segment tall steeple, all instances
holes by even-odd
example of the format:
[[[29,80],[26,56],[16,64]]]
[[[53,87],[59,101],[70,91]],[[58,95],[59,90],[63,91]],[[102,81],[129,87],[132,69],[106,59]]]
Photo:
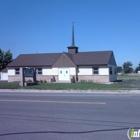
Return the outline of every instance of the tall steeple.
[[[72,22],[72,46],[75,46],[74,33],[74,22]]]
[[[74,22],[72,22],[72,42],[71,46],[67,47],[68,49],[68,53],[73,54],[79,53],[78,52],[78,47],[75,46],[75,42],[74,33]]]

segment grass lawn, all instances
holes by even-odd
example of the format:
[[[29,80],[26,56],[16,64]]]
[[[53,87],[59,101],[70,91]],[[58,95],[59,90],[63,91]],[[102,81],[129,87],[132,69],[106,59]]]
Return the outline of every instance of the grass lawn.
[[[122,85],[114,84],[107,85],[109,84],[103,84],[87,83],[40,83],[37,85],[24,87],[20,87],[18,82],[6,83],[6,82],[4,83],[0,83],[0,89],[33,89],[48,90],[46,89],[53,90],[72,90],[70,89],[79,90],[91,90],[89,89],[94,90],[125,90],[138,89],[138,88],[126,86]]]
[[[118,75],[117,78],[117,80],[122,80],[126,81],[135,80],[140,81],[140,75],[135,76],[123,75]]]
[[[17,82],[9,82],[11,83],[4,82],[0,82],[0,89],[19,89],[20,87],[19,83]]]
[[[5,82],[0,82],[0,89],[33,89],[48,90],[46,89],[51,90],[72,90],[70,89],[79,90],[127,90],[136,89],[140,89],[140,80],[140,76],[131,76],[125,75],[121,75],[116,79],[124,81],[124,82],[121,82],[117,84],[118,83],[110,84],[104,84],[88,83],[38,83],[38,85],[22,87],[20,87],[18,82],[13,82],[9,83]],[[134,82],[138,84],[139,86],[129,86],[133,84],[131,83]],[[127,81],[128,85],[122,84]]]

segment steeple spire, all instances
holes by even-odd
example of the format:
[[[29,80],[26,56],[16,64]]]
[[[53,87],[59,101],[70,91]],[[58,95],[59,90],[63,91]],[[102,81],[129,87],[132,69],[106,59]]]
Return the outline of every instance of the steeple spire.
[[[72,45],[70,46],[75,46],[74,33],[74,22],[72,22]]]
[[[74,33],[74,22],[72,22],[72,42],[71,46],[66,47],[68,48],[68,53],[73,54],[74,54],[78,53],[78,47],[75,46]]]

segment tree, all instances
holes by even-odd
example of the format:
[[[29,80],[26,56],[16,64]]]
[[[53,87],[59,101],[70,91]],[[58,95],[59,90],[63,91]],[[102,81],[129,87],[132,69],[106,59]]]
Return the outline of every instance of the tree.
[[[0,47],[0,70],[3,69],[3,65],[4,53]]]
[[[5,69],[3,68],[7,68],[6,67],[12,60],[12,53],[9,51],[11,50],[9,50],[5,52],[0,48],[0,70]]]
[[[137,67],[136,67],[135,71],[137,74],[139,70],[140,72],[140,61]]]
[[[6,67],[12,60],[12,54],[9,49],[8,51],[6,51],[4,55],[4,59],[3,64],[4,62],[4,67]]]
[[[140,72],[140,67],[136,67],[135,71],[137,74],[139,70]]]
[[[122,73],[122,66],[118,66],[117,69],[117,73]]]
[[[134,65],[129,61],[125,62],[124,61],[123,68],[124,73],[132,73],[133,71],[132,65]]]

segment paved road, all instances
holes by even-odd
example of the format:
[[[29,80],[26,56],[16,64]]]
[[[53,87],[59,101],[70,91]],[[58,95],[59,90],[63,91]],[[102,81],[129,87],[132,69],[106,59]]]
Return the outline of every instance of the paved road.
[[[8,93],[0,92],[0,140],[128,140],[127,136],[127,132],[128,128],[133,127],[140,127],[140,95],[135,95],[131,94],[129,95],[117,94],[119,95],[111,94],[89,94],[59,93]]]

